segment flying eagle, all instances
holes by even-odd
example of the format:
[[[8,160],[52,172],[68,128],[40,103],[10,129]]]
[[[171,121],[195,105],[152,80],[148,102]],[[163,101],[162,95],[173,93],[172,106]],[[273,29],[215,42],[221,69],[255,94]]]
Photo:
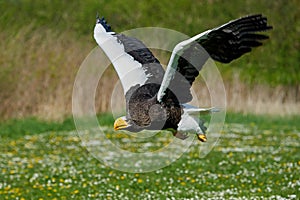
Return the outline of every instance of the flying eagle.
[[[259,33],[273,28],[267,24],[267,18],[260,14],[256,14],[233,20],[221,26],[204,32],[177,44],[173,50],[165,72],[159,61],[145,45],[139,40],[135,38],[113,32],[110,26],[103,17],[97,16],[96,24],[94,30],[94,38],[100,47],[111,61],[120,79],[124,91],[126,102],[126,115],[115,120],[114,127],[115,130],[125,130],[133,132],[138,132],[142,130],[160,130],[164,129],[173,130],[173,135],[181,139],[186,139],[186,133],[195,133],[198,139],[203,142],[207,140],[205,133],[206,129],[204,125],[199,122],[197,114],[204,112],[209,113],[217,110],[213,108],[203,109],[186,104],[192,100],[192,96],[190,90],[191,86],[205,62],[210,57],[215,60],[222,63],[228,63],[257,47],[262,45],[262,41],[269,37]],[[208,54],[199,58],[199,51],[203,48]]]

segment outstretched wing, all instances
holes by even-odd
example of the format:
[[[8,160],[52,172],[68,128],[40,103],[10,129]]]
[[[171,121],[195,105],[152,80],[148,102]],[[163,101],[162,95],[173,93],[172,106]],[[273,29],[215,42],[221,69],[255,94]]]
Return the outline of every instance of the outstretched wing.
[[[272,27],[267,25],[267,18],[262,16],[261,14],[244,17],[231,21],[221,26],[199,34],[176,45],[173,51],[166,70],[157,98],[158,101],[162,101],[168,88],[175,91],[177,97],[181,103],[189,102],[192,98],[191,94],[189,90],[193,82],[198,75],[203,65],[209,57],[209,56],[215,60],[224,63],[228,63],[246,53],[251,51],[252,48],[262,45],[261,41],[266,39],[269,37],[256,33],[271,29]],[[203,50],[205,49],[208,54]]]
[[[138,39],[126,36],[122,34],[117,34],[111,31],[111,27],[108,25],[104,19],[97,18],[97,21],[94,30],[94,37],[96,41],[100,47],[111,61],[118,75],[124,90],[125,95],[131,88],[141,86],[149,82],[154,83],[161,83],[163,77],[164,71],[158,60],[154,57],[150,50],[140,41]]]
[[[268,36],[255,33],[258,32],[267,31],[273,27],[267,25],[267,18],[262,16],[261,14],[243,17],[229,22],[223,25],[208,32],[205,36],[198,39],[197,42],[202,45],[209,54],[213,59],[223,63],[228,63],[237,58],[248,52],[250,52],[253,47],[257,47],[262,45],[262,40],[268,39]]]

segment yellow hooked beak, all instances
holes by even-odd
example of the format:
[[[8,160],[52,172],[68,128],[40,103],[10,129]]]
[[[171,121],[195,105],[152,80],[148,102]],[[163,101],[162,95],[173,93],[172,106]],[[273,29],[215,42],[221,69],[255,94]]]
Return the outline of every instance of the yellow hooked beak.
[[[118,130],[123,129],[128,127],[128,125],[126,121],[125,121],[123,117],[119,117],[121,118],[116,119],[114,123],[114,130]]]

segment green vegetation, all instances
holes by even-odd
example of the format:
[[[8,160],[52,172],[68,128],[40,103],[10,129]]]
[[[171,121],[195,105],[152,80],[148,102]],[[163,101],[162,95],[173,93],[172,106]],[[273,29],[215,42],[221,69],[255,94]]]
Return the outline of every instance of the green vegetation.
[[[0,138],[15,138],[22,137],[25,135],[39,134],[41,133],[55,131],[70,131],[75,129],[73,118],[69,117],[64,120],[60,122],[46,121],[35,118],[16,119],[12,119],[0,122]],[[225,122],[231,123],[244,124],[248,126],[255,124],[261,128],[267,129],[268,128],[275,125],[282,128],[285,127],[295,127],[299,126],[300,116],[292,116],[286,117],[263,115],[244,114],[234,113],[227,113]],[[111,114],[103,113],[97,116],[101,126],[110,126],[114,123],[114,119]],[[209,121],[211,119],[207,116],[203,116],[205,121]]]
[[[125,3],[120,0],[110,2],[94,0],[80,1],[43,1],[24,0],[20,1],[1,1],[0,6],[0,28],[10,35],[15,36],[20,29],[29,25],[32,26],[32,32],[26,37],[31,37],[35,30],[40,30],[47,29],[54,30],[59,33],[71,32],[78,36],[80,41],[85,43],[90,42],[95,46],[92,35],[96,11],[106,17],[109,22],[115,30],[119,32],[138,27],[155,26],[164,27],[180,31],[191,36],[207,29],[212,28],[234,18],[253,13],[262,13],[268,17],[270,24],[274,25],[274,30],[269,33],[271,40],[266,42],[266,47],[254,51],[251,56],[247,56],[243,59],[235,62],[229,67],[223,67],[223,71],[231,71],[231,68],[240,70],[244,78],[251,82],[261,82],[275,85],[279,84],[290,85],[298,84],[300,79],[300,75],[298,67],[299,57],[299,43],[298,36],[300,31],[299,26],[300,20],[298,9],[300,5],[299,1],[285,1],[281,0],[271,1],[266,0],[262,1],[241,0],[227,1],[201,1],[195,2],[190,0],[186,1],[172,1],[174,2],[151,0],[146,3],[142,1],[129,1]]]
[[[105,17],[115,31],[119,32],[139,27],[155,26],[173,29],[191,36],[240,16],[256,13],[262,13],[267,16],[274,29],[268,33],[271,39],[267,41],[264,47],[258,49],[229,65],[222,65],[220,68],[223,78],[228,81],[237,74],[245,83],[275,86],[285,86],[278,91],[289,89],[286,94],[293,90],[295,94],[295,103],[300,99],[298,94],[300,81],[299,64],[300,2],[295,0],[288,1],[280,0],[265,0],[259,1],[245,0],[221,1],[217,0],[203,1],[156,0],[144,1],[101,1],[97,0],[75,1],[2,0],[0,4],[0,103],[0,199],[134,199],[160,199],[165,197],[205,199],[229,198],[254,199],[297,199],[300,195],[300,157],[299,150],[300,116],[283,117],[228,114],[222,136],[217,146],[204,158],[199,158],[198,149],[202,144],[197,141],[181,158],[167,167],[150,173],[138,174],[127,173],[113,170],[94,158],[81,144],[71,117],[63,118],[70,115],[72,91],[75,76],[82,61],[96,44],[92,36],[96,12]],[[111,115],[101,114],[99,119],[107,137],[113,139],[116,145],[121,144],[125,147],[134,147],[135,143],[126,146],[126,140],[122,140],[122,134],[117,134],[111,128],[113,121]],[[168,143],[168,138],[163,138],[157,142],[139,146],[142,151],[146,151]],[[106,91],[112,91],[109,82],[98,95],[109,97]],[[57,122],[43,121],[40,117],[48,119],[61,119]],[[35,116],[39,118],[11,119],[6,118],[19,118],[24,116]],[[101,112],[109,101],[97,103],[102,105]],[[214,134],[208,134],[208,139],[214,139]],[[108,76],[111,82],[117,78]],[[140,149],[127,149],[136,151]]]
[[[94,158],[81,146],[81,142],[73,127],[71,119],[61,124],[56,123],[52,125],[32,119],[20,121],[12,121],[1,124],[0,163],[0,199],[7,199],[68,199],[72,198],[79,199],[142,199],[151,198],[158,199],[167,197],[184,198],[202,198],[207,199],[228,198],[291,199],[296,199],[300,196],[299,185],[300,168],[299,141],[299,117],[289,118],[284,118],[264,116],[257,117],[252,115],[229,114],[219,144],[204,158],[199,158],[198,147],[201,143],[196,141],[190,149],[179,159],[167,167],[150,173],[136,174],[117,171],[110,168]],[[98,116],[102,123],[111,125],[112,119],[109,115]],[[25,131],[18,129],[10,129],[11,134],[7,134],[3,129],[8,131],[12,126],[19,127],[23,126]],[[109,127],[105,133],[112,136],[116,134]],[[151,148],[154,144],[150,144],[146,148]],[[14,133],[18,133],[18,137],[14,137]],[[212,139],[214,135],[207,135]]]
[[[16,138],[22,137],[25,135],[37,134],[50,131],[67,131],[74,130],[75,128],[73,120],[71,118],[67,119],[60,123],[58,122],[52,122],[39,120],[35,118],[27,118],[25,119],[15,119],[2,122],[0,122],[0,138],[7,138],[5,137]]]
[[[218,0],[202,1],[161,0],[139,1],[104,0],[68,1],[2,0],[0,4],[0,103],[0,199],[132,199],[161,198],[165,197],[205,199],[229,198],[254,199],[299,199],[300,153],[299,116],[282,117],[228,114],[220,142],[205,158],[199,158],[198,148],[201,144],[196,141],[190,149],[179,159],[167,167],[150,173],[140,174],[127,173],[113,170],[97,160],[81,145],[81,141],[76,132],[73,120],[70,116],[72,91],[75,76],[82,61],[96,44],[92,36],[96,12],[105,17],[115,31],[120,32],[139,27],[155,26],[173,29],[191,36],[240,16],[256,13],[262,13],[267,16],[274,29],[268,33],[271,39],[266,42],[263,48],[255,49],[252,53],[228,65],[223,65],[219,68],[225,81],[229,81],[237,74],[245,83],[267,85],[271,87],[279,86],[278,93],[285,91],[281,102],[293,91],[295,102],[299,102],[299,88],[300,80],[299,65],[300,1],[268,0],[257,1],[245,0],[222,1]],[[126,140],[122,141],[122,134],[117,134],[111,128],[113,121],[111,115],[102,114],[98,116],[102,126],[106,126],[105,133],[108,138],[114,139],[115,144],[123,144],[126,148]],[[112,84],[107,83],[98,94],[105,97],[106,101],[96,102],[102,112],[109,103],[108,96]],[[159,144],[151,143],[139,147],[144,151],[169,143],[168,138],[162,138]],[[60,119],[58,122],[44,121],[39,118]],[[37,116],[37,118],[13,119],[25,116]],[[107,76],[112,83],[117,78]],[[213,133],[208,138],[214,138]]]
[[[46,132],[54,131],[58,132],[59,131],[70,131],[75,129],[73,118],[69,117],[64,120],[60,122],[56,122],[46,121],[35,118],[16,119],[12,119],[0,122],[0,138],[7,138],[5,137],[13,138],[17,138],[22,137],[26,135],[38,134]],[[100,115],[99,114],[98,118],[101,119],[101,125],[112,125],[114,121],[113,117],[109,114],[104,113]]]
[[[260,129],[267,129],[271,127],[276,127],[281,129],[282,131],[285,127],[294,128],[292,127],[297,127],[299,126],[300,116],[289,116],[283,117],[266,115],[262,115],[244,114],[234,113],[230,113],[226,115],[226,122],[231,123],[233,123],[244,124],[248,126],[252,124],[256,124]]]
[[[217,64],[226,83],[230,83],[238,88],[242,84],[269,87],[260,93],[274,92],[273,87],[277,88],[269,101],[273,102],[278,99],[285,103],[294,103],[299,101],[299,83],[300,79],[299,66],[299,46],[300,18],[298,10],[300,3],[295,0],[289,1],[279,0],[271,1],[267,0],[259,1],[246,0],[220,1],[182,1],[176,0],[171,2],[167,0],[160,1],[154,0],[146,1],[123,1],[119,0],[111,1],[88,0],[84,1],[63,1],[5,0],[0,2],[0,37],[1,41],[0,52],[0,119],[28,117],[33,116],[44,119],[62,119],[71,114],[71,103],[73,83],[80,64],[96,44],[92,36],[97,11],[105,17],[115,31],[120,32],[139,27],[157,26],[176,30],[191,36],[203,31],[244,15],[256,13],[262,13],[267,16],[274,29],[268,32],[270,38],[262,48],[255,49],[252,53],[228,65]],[[107,103],[112,84],[108,84],[106,88],[102,88],[101,95]],[[101,108],[97,108],[98,113],[108,111],[107,106],[103,103]],[[111,82],[117,79],[114,72],[106,77]],[[243,81],[238,82],[237,77]]]

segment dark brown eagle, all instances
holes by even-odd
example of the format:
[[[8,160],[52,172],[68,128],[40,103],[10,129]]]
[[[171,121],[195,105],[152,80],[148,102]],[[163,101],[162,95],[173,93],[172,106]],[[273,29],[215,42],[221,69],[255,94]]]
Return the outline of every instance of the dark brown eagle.
[[[175,46],[165,71],[159,61],[145,45],[139,40],[135,38],[113,32],[111,28],[107,23],[104,18],[97,17],[96,24],[94,30],[94,37],[99,46],[105,53],[112,63],[121,81],[124,91],[126,99],[126,116],[116,119],[114,126],[115,130],[126,130],[134,132],[138,132],[145,129],[150,130],[172,129],[175,136],[179,138],[184,139],[187,132],[195,133],[200,141],[206,141],[205,128],[197,119],[195,113],[206,112],[213,112],[217,110],[213,108],[206,109],[194,107],[188,104],[192,99],[190,88],[202,67],[209,57],[216,61],[224,63],[228,63],[257,47],[262,45],[262,41],[268,38],[268,36],[257,33],[266,31],[273,28],[267,24],[267,18],[259,14],[243,17],[229,22],[216,28],[206,31],[179,43]]]

